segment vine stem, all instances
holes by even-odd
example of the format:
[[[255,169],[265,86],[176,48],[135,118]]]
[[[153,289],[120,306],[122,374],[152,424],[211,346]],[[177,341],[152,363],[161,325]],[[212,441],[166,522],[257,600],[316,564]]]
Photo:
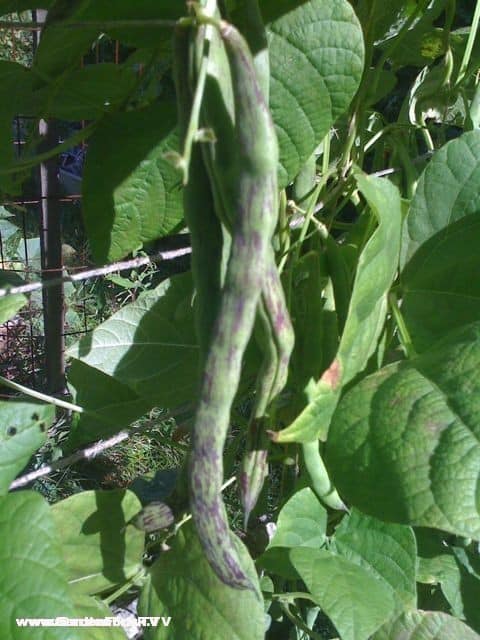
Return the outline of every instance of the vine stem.
[[[127,20],[88,21],[66,22],[61,22],[48,25],[48,29],[84,29],[91,28],[97,30],[106,30],[120,28],[146,28],[173,29],[177,25],[177,21],[173,20],[151,19],[147,20],[143,19],[126,19]],[[45,26],[43,22],[29,21],[6,21],[0,21],[0,29],[29,30],[40,30]]]
[[[7,175],[31,168],[67,150],[89,138],[96,130],[99,125],[103,123],[103,117],[100,118],[74,134],[63,142],[44,152],[17,162],[5,168],[0,168],[0,175]]]
[[[303,620],[291,612],[288,604],[284,603],[280,603],[281,608],[292,623],[300,629],[306,634],[313,640],[323,640],[324,636],[312,630],[305,624]]]
[[[43,393],[29,388],[0,376],[0,384],[31,397],[33,398],[66,410],[82,414],[86,414],[95,415],[96,419],[98,416],[80,406]]]
[[[390,307],[399,332],[400,339],[403,347],[408,358],[412,358],[416,356],[416,352],[413,345],[411,338],[402,314],[400,310],[397,298],[395,293],[391,291],[388,297]]]
[[[117,262],[97,268],[83,271],[79,273],[66,275],[46,281],[30,283],[23,285],[0,288],[0,299],[9,295],[24,294],[31,293],[38,290],[48,288],[63,283],[71,283],[80,282],[92,278],[109,274],[128,269],[133,269],[153,263],[177,258],[191,253],[191,247],[187,247],[169,251],[161,252],[158,255],[135,258],[130,260]]]
[[[110,595],[103,599],[103,601],[106,605],[110,605],[122,595],[126,592],[141,578],[146,578],[146,572],[144,568],[141,568],[138,572],[125,583],[122,585]]]
[[[466,75],[467,69],[470,62],[474,44],[477,34],[480,21],[480,0],[477,0],[474,14],[466,47],[457,78],[457,87],[462,82]]]

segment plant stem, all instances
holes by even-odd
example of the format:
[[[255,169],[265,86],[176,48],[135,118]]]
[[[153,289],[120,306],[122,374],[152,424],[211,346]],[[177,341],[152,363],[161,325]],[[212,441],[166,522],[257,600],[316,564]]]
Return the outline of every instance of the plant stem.
[[[277,600],[281,602],[292,602],[296,599],[305,599],[315,603],[314,597],[310,593],[306,592],[286,592],[288,593],[275,594],[275,593],[271,595],[272,598]]]
[[[178,168],[182,170],[183,176],[183,185],[188,184],[189,171],[192,149],[199,127],[200,112],[206,81],[208,65],[208,55],[206,54],[205,39],[203,45],[203,52],[192,107],[189,121],[185,137],[182,155],[178,163]]]
[[[288,604],[280,603],[281,608],[292,623],[300,629],[311,638],[314,640],[324,640],[323,636],[316,632],[311,630],[304,622],[301,618],[293,614],[290,610]]]
[[[466,47],[457,78],[456,85],[458,86],[463,80],[465,78],[472,53],[474,44],[477,34],[480,21],[480,0],[477,0],[474,14]]]
[[[158,253],[157,255],[149,256],[143,256],[129,260],[110,264],[102,267],[82,271],[78,273],[70,274],[46,281],[40,282],[35,282],[17,286],[0,288],[0,299],[8,295],[27,294],[39,290],[48,288],[63,283],[74,283],[97,277],[102,276],[129,269],[133,269],[159,262],[167,260],[171,260],[191,253],[191,247],[186,247]]]
[[[103,599],[103,601],[106,605],[110,605],[112,603],[131,588],[139,578],[145,576],[145,571],[143,568],[139,571],[131,578],[110,595]]]
[[[42,401],[67,410],[82,414],[83,413],[89,414],[90,412],[79,406],[71,403],[29,388],[0,376],[0,384],[38,400]]]
[[[63,142],[44,152],[14,163],[4,168],[0,168],[0,175],[7,175],[29,169],[73,147],[89,138],[103,122],[103,117],[100,118],[74,134]]]

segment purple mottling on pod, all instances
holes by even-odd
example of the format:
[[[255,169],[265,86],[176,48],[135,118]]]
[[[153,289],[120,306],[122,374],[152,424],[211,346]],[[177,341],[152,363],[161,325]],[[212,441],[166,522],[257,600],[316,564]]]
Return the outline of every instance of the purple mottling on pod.
[[[192,514],[203,549],[213,569],[221,580],[232,587],[254,589],[252,582],[243,568],[233,543],[221,491],[223,479],[223,466],[222,453],[229,425],[231,407],[240,381],[242,358],[251,335],[271,253],[271,242],[276,220],[278,148],[273,122],[259,86],[248,45],[235,28],[222,24],[221,31],[231,70],[235,109],[235,132],[237,149],[235,182],[228,187],[229,219],[231,223],[232,241],[219,307],[212,331],[210,346],[205,359],[204,376],[193,429],[190,465],[190,502]]]

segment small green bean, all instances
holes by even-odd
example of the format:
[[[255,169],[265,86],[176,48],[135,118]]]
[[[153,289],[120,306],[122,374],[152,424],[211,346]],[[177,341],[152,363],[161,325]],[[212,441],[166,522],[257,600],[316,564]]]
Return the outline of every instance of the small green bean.
[[[347,511],[346,507],[331,482],[319,451],[319,444],[317,439],[316,441],[302,443],[302,448],[305,465],[305,467],[310,478],[311,484],[319,499],[327,506],[333,509]]]

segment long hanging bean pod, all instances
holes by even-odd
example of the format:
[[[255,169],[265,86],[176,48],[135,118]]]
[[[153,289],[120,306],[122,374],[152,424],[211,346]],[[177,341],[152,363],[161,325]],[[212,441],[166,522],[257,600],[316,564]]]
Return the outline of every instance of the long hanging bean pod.
[[[213,327],[210,346],[206,359],[201,391],[193,431],[190,476],[190,501],[192,514],[202,546],[211,565],[225,583],[238,588],[252,588],[251,582],[243,569],[233,546],[221,490],[223,475],[222,452],[229,424],[230,411],[240,378],[242,358],[252,332],[264,278],[264,274],[273,231],[277,199],[277,174],[278,150],[275,132],[269,111],[257,82],[250,51],[244,39],[233,26],[221,22],[220,32],[226,48],[231,69],[235,108],[237,172],[234,202],[231,249],[217,317]]]
[[[221,225],[215,213],[213,197],[207,173],[203,162],[201,150],[198,145],[194,145],[191,156],[188,182],[183,190],[185,219],[191,233],[192,255],[192,269],[195,291],[195,315],[197,336],[199,343],[202,366],[210,341],[210,336],[219,305],[221,285],[222,237]],[[173,68],[177,99],[177,108],[181,142],[185,137],[191,113],[192,96],[189,83],[192,34],[190,29],[177,27],[174,36],[174,63]]]
[[[258,312],[257,323],[264,326],[256,330],[260,337],[257,341],[263,353],[263,360],[256,386],[256,399],[250,423],[248,427],[246,448],[239,476],[240,493],[244,512],[244,524],[246,528],[250,514],[258,499],[268,472],[267,456],[270,440],[266,432],[269,425],[265,414],[269,405],[282,390],[286,383],[288,372],[288,365],[293,346],[294,336],[272,248],[270,252],[264,284]],[[245,0],[239,17],[243,32],[252,52],[254,65],[258,81],[266,102],[268,103],[270,91],[270,68],[267,36],[260,9],[258,0]]]
[[[284,386],[287,378],[289,358],[293,348],[293,331],[290,321],[272,247],[270,247],[266,272],[258,312],[255,332],[258,344],[263,353],[263,361],[257,378],[255,403],[247,433],[247,449],[239,476],[239,484],[246,522],[262,488],[267,471],[267,450],[270,442],[265,432],[265,414],[267,407]],[[235,138],[235,116],[230,106],[230,71],[219,47],[220,38],[217,32],[204,30],[199,36],[208,39],[212,56],[210,63],[203,105],[203,126],[214,129],[216,140],[214,144],[203,146],[204,156],[214,190],[217,213],[225,226],[232,230],[235,211],[236,183],[238,171]],[[255,52],[253,62],[259,85],[267,103],[269,81],[269,67],[267,41],[264,27],[262,23],[257,0],[248,0],[242,13],[242,24],[249,42]],[[263,213],[272,215],[272,229],[276,226],[278,211],[277,207],[270,212]],[[198,59],[197,68],[201,66]]]

